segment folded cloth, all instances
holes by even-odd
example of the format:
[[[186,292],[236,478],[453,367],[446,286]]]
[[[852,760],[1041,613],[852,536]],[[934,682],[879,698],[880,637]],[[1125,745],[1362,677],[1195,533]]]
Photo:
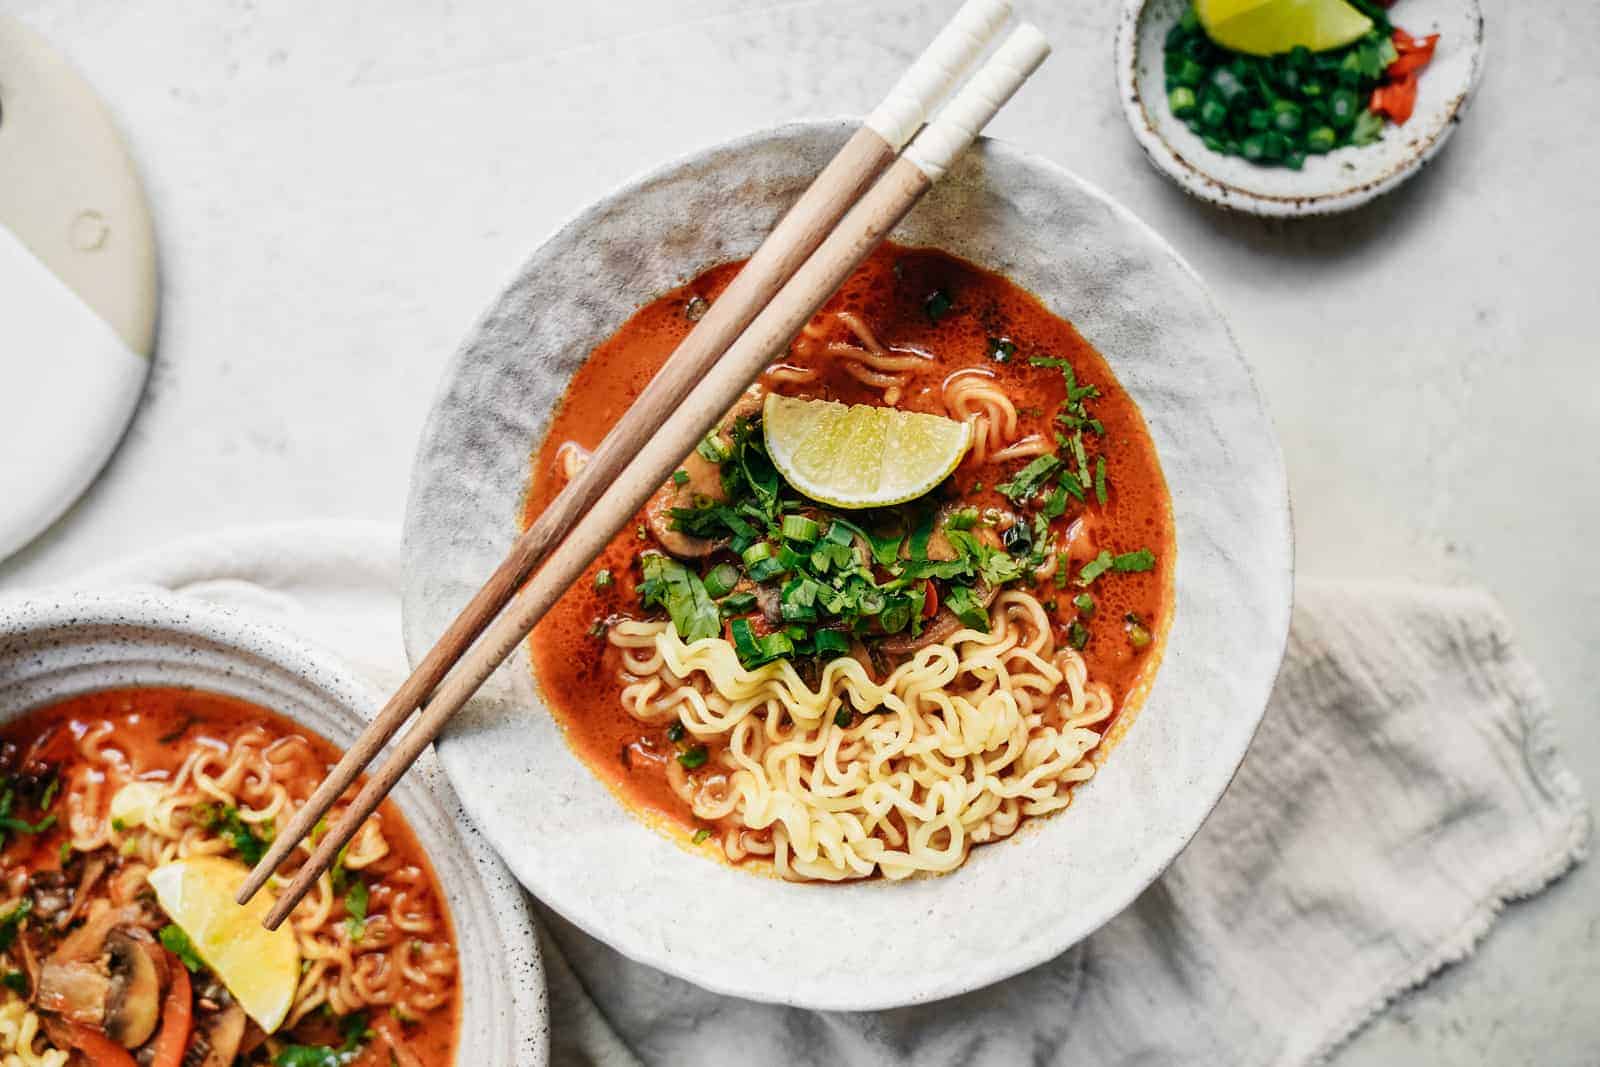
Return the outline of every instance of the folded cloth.
[[[885,1013],[818,1013],[721,997],[631,961],[543,910],[556,1063],[1012,1064],[1083,1061],[1107,1064],[1296,1064],[1321,1060],[1399,994],[1472,951],[1506,902],[1535,893],[1583,857],[1590,821],[1576,779],[1562,767],[1543,697],[1495,602],[1476,590],[1300,582],[1288,654],[1265,720],[1234,783],[1190,847],[1128,910],[1062,957],[1003,983],[952,1000]],[[406,670],[399,635],[398,539],[391,528],[365,522],[293,523],[193,540],[86,575],[78,587],[154,585],[271,617],[393,686]]]

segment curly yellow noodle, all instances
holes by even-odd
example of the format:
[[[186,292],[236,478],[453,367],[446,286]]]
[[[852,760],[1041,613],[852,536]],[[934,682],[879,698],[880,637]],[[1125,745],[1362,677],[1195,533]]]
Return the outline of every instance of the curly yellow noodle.
[[[669,760],[669,783],[701,820],[736,822],[718,838],[730,859],[769,854],[781,876],[825,880],[949,871],[963,861],[970,845],[1008,836],[1021,822],[1068,806],[1071,787],[1093,775],[1093,763],[1085,758],[1100,741],[1094,726],[1112,715],[1110,690],[1089,680],[1081,655],[1069,648],[1056,648],[1042,604],[1027,592],[1009,591],[995,599],[988,633],[968,628],[914,653],[879,684],[855,658],[839,657],[824,664],[813,690],[786,659],[746,671],[729,642],[716,637],[685,645],[667,622],[623,621],[611,626],[608,640],[622,652],[624,709],[643,722],[675,717],[695,739],[720,745],[714,761],[694,777]],[[844,707],[873,710],[839,726],[834,717]]]
[[[65,794],[73,849],[115,848],[127,859],[128,867],[117,876],[125,894],[137,891],[150,869],[177,859],[203,855],[231,855],[233,846],[193,813],[197,804],[235,808],[241,821],[270,837],[270,827],[287,819],[320,777],[321,765],[306,739],[296,736],[275,738],[259,726],[244,730],[228,744],[198,739],[174,775],[161,788],[140,825],[117,830],[107,815],[111,796],[134,776],[124,755],[105,743],[112,724],[104,722],[87,729],[77,743],[82,757],[68,775]],[[372,886],[367,921],[355,936],[326,872],[289,919],[302,955],[303,972],[286,1025],[292,1026],[325,1004],[338,1015],[383,1006],[417,1017],[449,1001],[458,964],[435,912],[421,905],[423,895],[432,892],[422,871],[408,864]],[[345,851],[345,868],[360,872],[385,858],[391,851],[379,814],[364,824]],[[304,840],[292,856],[303,861],[313,843]]]
[[[0,1003],[0,1067],[63,1067],[68,1061],[68,1054],[54,1048],[39,1035],[40,1019],[17,994],[7,991]]]

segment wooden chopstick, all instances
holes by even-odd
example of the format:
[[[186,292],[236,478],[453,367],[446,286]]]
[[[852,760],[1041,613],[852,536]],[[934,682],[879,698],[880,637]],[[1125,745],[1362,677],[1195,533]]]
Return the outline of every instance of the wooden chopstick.
[[[808,257],[869,184],[898,153],[1010,15],[1010,0],[968,0],[782,219],[599,446],[582,469],[517,541],[508,555],[308,799],[282,829],[242,885],[237,902],[246,903],[321,820],[409,716],[428,697],[560,539],[607,488],[617,473],[641,450],[657,428]]]
[[[851,274],[956,159],[1048,54],[1049,47],[1037,29],[1027,24],[1014,31],[972,80],[870,189],[772,299],[676,410],[667,415],[656,433],[558,545],[532,580],[515,593],[504,611],[446,677],[385,762],[372,775],[340,819],[322,837],[263,920],[268,929],[279,925],[452,715],[463,706],[606,545],[617,530],[622,528],[771,360]]]

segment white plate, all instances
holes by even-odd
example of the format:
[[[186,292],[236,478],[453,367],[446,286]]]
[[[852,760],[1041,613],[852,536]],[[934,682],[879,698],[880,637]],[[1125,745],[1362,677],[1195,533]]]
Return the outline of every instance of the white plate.
[[[337,660],[272,627],[256,624],[233,612],[184,597],[152,594],[70,595],[0,603],[0,724],[33,708],[88,692],[139,685],[188,687],[253,701],[305,726],[342,747],[352,743],[384,697]],[[488,1064],[544,1065],[548,1060],[548,1029],[544,976],[527,900],[491,850],[471,831],[447,782],[430,759],[397,786],[393,797],[434,865],[452,917],[460,970],[460,1027],[455,1062],[465,1067]]]
[[[106,464],[134,413],[150,370],[157,309],[155,244],[148,206],[134,166],[102,102],[60,55],[18,21],[0,15],[0,318],[0,455],[0,560],[31,540],[70,507]]]
[[[1255,165],[1241,158],[1213,152],[1168,108],[1163,64],[1165,36],[1189,5],[1189,0],[1125,0],[1114,47],[1119,92],[1127,120],[1148,160],[1188,193],[1220,206],[1264,216],[1291,217],[1331,214],[1359,207],[1403,183],[1438,152],[1463,116],[1483,70],[1484,24],[1478,0],[1401,0],[1388,12],[1395,24],[1417,37],[1440,33],[1434,57],[1420,78],[1415,112],[1404,126],[1388,125],[1378,143],[1309,156],[1302,171]]]
[[[893,235],[908,245],[934,245],[1007,274],[1077,326],[1100,350],[1145,412],[1172,491],[1177,541],[1176,610],[1166,654],[1147,704],[1103,770],[1066,811],[1009,840],[974,850],[968,864],[944,878],[842,885],[791,884],[733,869],[679,847],[628,811],[572,752],[538,698],[525,649],[501,672],[499,688],[458,716],[438,745],[440,759],[474,819],[525,885],[565,917],[626,955],[722,993],[818,1008],[872,1010],[949,996],[1004,978],[1060,953],[1125,907],[1183,849],[1231,779],[1262,714],[1285,645],[1291,596],[1290,524],[1281,454],[1245,364],[1208,293],[1168,245],[1123,209],[1058,166],[987,141],[963,159]],[[490,307],[448,369],[417,454],[405,531],[405,636],[414,662],[500,560],[516,535],[531,453],[572,373],[642,303],[716,263],[748,254],[851,131],[847,122],[810,122],[762,132],[674,163],[598,201],[547,241]]]

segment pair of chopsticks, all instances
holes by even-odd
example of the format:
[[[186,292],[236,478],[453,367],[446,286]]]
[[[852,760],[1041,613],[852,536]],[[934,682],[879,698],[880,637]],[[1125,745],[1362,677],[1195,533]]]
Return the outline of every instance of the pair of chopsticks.
[[[256,894],[303,839],[315,828],[416,708],[421,714],[339,818],[319,838],[263,920],[268,929],[280,925],[450,717],[471,697],[747,388],[950,166],[1047,56],[1050,48],[1038,29],[1026,23],[1015,29],[929,124],[923,120],[975,61],[1010,14],[1010,0],[968,0],[773,230],[563,491],[518,540],[509,554],[317,789],[282,829],[237,894],[241,905]]]

